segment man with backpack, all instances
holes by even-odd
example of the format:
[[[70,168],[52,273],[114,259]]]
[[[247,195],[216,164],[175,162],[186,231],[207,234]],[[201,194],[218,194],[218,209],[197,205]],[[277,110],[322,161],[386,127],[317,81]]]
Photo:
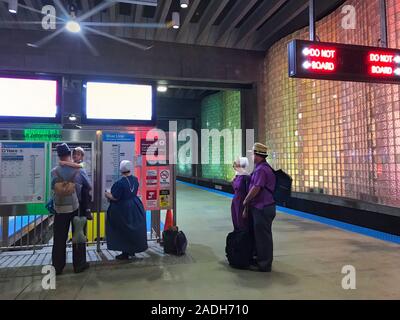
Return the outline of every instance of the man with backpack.
[[[272,223],[276,215],[276,208],[275,201],[273,196],[275,188],[276,180],[275,174],[273,170],[266,161],[268,148],[264,145],[260,143],[256,143],[253,148],[253,152],[255,167],[253,174],[252,172],[249,188],[249,192],[243,203],[245,208],[244,215],[249,216],[250,224],[250,231],[254,239],[255,248],[257,259],[249,268],[254,271],[271,272],[273,257],[273,248]]]
[[[68,238],[69,228],[75,217],[79,217],[79,204],[82,186],[90,190],[92,188],[87,175],[83,169],[79,169],[66,166],[58,166],[51,171],[52,181],[51,185],[53,193],[54,207],[56,214],[54,220],[54,241],[52,253],[52,263],[56,271],[57,275],[61,274],[66,264],[66,243]],[[79,243],[73,243],[73,262],[74,272],[79,273],[90,267],[86,260],[86,242]],[[67,144],[64,143],[57,146],[57,153],[60,161],[68,162],[72,162],[71,155],[71,151]],[[74,233],[74,224],[71,225]]]

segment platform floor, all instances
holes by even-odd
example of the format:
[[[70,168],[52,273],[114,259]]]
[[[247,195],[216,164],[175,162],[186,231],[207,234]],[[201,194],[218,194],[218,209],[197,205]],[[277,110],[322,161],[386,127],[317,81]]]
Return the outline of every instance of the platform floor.
[[[57,277],[56,290],[44,291],[41,285],[42,278],[40,266],[0,268],[0,299],[209,299],[213,300],[224,299],[400,299],[400,245],[393,244],[332,228],[328,226],[279,213],[274,223],[275,259],[272,273],[266,274],[231,269],[226,263],[224,251],[226,233],[231,232],[230,209],[230,198],[178,184],[178,223],[188,236],[190,243],[187,256],[181,258],[164,256],[158,247],[154,247],[143,256],[129,263],[117,263],[112,260],[92,263],[91,269],[84,273],[77,275],[72,273],[72,269],[69,264],[64,275]],[[342,267],[346,265],[353,265],[357,271],[356,283],[357,289],[348,291],[342,289]],[[2,253],[0,259],[5,259]]]

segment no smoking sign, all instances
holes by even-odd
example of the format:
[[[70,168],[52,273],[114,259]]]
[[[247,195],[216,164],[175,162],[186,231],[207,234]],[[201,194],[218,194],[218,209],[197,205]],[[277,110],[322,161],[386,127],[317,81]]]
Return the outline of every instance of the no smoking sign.
[[[171,173],[170,175],[170,170],[161,170],[160,173],[160,185],[165,186],[169,186],[170,184],[170,179]]]

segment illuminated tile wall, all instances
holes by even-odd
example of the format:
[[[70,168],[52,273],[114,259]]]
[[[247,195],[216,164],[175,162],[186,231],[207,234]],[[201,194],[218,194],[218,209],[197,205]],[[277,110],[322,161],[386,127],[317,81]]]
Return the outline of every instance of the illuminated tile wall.
[[[281,40],[270,49],[265,60],[265,108],[266,112],[265,125],[267,143],[271,150],[271,163],[277,168],[284,168],[294,179],[294,191],[299,192],[313,192],[366,201],[391,206],[400,207],[400,118],[399,114],[400,94],[398,86],[389,85],[297,79],[288,79],[287,44],[294,39],[308,39],[308,27]],[[321,41],[378,46],[380,37],[379,0],[351,0],[344,4],[354,6],[356,10],[356,30],[347,30],[342,27],[343,14],[340,9],[317,23],[317,33]],[[388,17],[390,46],[400,48],[400,1],[388,0]]]
[[[183,163],[179,160],[181,160],[178,156],[177,161],[178,161],[177,168],[177,175],[180,176],[192,177],[193,175],[192,164],[186,164],[186,158],[184,163]],[[181,132],[182,130],[189,129],[194,129],[193,126],[193,120],[189,119],[178,119],[177,122],[177,132]],[[186,141],[178,141],[177,146],[177,150],[181,150],[180,148],[185,145],[186,145],[188,140],[190,140],[188,136]],[[186,156],[186,157],[191,158],[192,155],[188,152],[187,151]]]
[[[207,129],[209,130],[216,129],[220,131],[227,129],[231,130],[233,139],[233,133],[235,129],[241,129],[241,96],[240,91],[224,91],[207,97],[203,99],[202,104],[201,119],[202,129]],[[234,172],[232,168],[232,164],[224,164],[224,157],[225,147],[223,139],[221,139],[220,154],[220,159],[216,159],[217,155],[212,153],[211,139],[210,138],[209,147],[209,158],[210,162],[216,163],[220,162],[222,164],[202,164],[202,177],[205,178],[231,181],[234,176]],[[231,144],[233,145],[228,145],[226,149],[232,161],[240,156],[240,146]]]

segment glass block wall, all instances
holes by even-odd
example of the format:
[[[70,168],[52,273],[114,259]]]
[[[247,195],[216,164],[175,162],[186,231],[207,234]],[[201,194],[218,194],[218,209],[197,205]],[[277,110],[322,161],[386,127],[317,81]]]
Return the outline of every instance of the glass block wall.
[[[271,150],[271,163],[277,168],[284,168],[294,179],[294,192],[314,192],[365,201],[390,206],[400,207],[400,97],[399,86],[391,85],[296,79],[288,78],[287,43],[294,39],[308,39],[308,27],[279,41],[268,51],[265,61],[265,106],[266,116],[264,120],[267,142]],[[322,41],[378,46],[380,35],[379,0],[349,0],[344,5],[353,5],[356,10],[356,29],[343,29],[342,24],[343,15],[340,8],[330,15],[317,23],[317,34]],[[391,47],[400,47],[400,2],[396,0],[388,0],[389,43]]]
[[[203,99],[202,104],[201,119],[202,129],[216,129],[221,131],[225,129],[230,129],[233,134],[233,130],[241,128],[241,96],[240,91],[224,91],[207,97]],[[223,139],[221,139],[220,154],[220,159],[216,159],[217,155],[212,153],[211,140],[210,138],[209,145],[209,157],[210,163],[219,160],[221,164],[220,165],[212,164],[202,164],[202,178],[217,179],[231,181],[234,176],[234,172],[232,168],[232,164],[224,164],[224,154],[225,150],[223,143]],[[240,152],[238,152],[238,146],[234,146],[232,142],[226,149],[230,154],[230,158],[234,159],[240,156]]]
[[[177,162],[178,160],[177,167],[177,176],[192,177],[193,175],[192,164],[184,162],[181,162],[181,160],[178,156]],[[193,126],[193,120],[191,119],[178,119],[177,122],[177,131],[178,133],[186,129],[194,129]],[[177,146],[177,150],[178,150],[189,141],[190,137],[186,137],[186,142],[184,141],[178,141]],[[186,153],[186,157],[190,159],[193,155],[190,154],[190,150]]]

